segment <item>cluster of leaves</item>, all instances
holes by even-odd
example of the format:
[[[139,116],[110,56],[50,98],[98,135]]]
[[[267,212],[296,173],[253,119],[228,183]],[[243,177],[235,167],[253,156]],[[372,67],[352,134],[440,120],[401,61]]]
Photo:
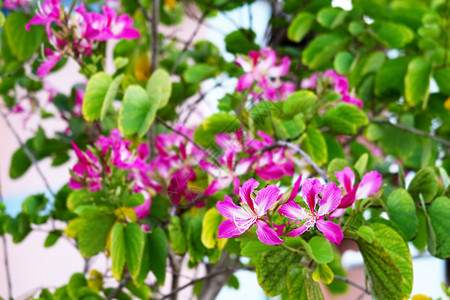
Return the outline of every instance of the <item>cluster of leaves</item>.
[[[413,268],[408,243],[439,258],[450,258],[450,179],[450,155],[448,148],[450,133],[450,90],[448,86],[450,76],[449,21],[450,6],[444,1],[397,0],[393,1],[355,0],[350,11],[331,6],[331,0],[287,1],[274,8],[271,20],[272,32],[280,35],[271,46],[291,59],[290,73],[283,80],[294,82],[298,89],[283,102],[255,101],[246,93],[231,93],[218,100],[218,112],[204,119],[194,134],[193,142],[211,151],[214,159],[219,158],[217,135],[242,129],[254,136],[258,130],[268,133],[274,140],[298,144],[315,165],[327,171],[326,179],[338,183],[334,173],[350,166],[359,181],[367,170],[378,170],[383,176],[384,188],[372,197],[358,202],[341,220],[346,238],[356,242],[363,257],[372,295],[379,299],[403,299],[409,297],[412,289]],[[53,291],[43,289],[38,299],[129,299],[130,295],[147,300],[165,283],[167,260],[171,261],[172,273],[179,273],[174,262],[188,255],[190,269],[204,264],[212,275],[224,269],[254,268],[260,285],[268,296],[282,295],[283,299],[322,299],[321,280],[332,293],[346,293],[348,284],[334,278],[346,276],[338,249],[316,231],[308,231],[300,237],[288,238],[282,246],[262,244],[252,229],[235,239],[217,239],[219,225],[224,219],[214,206],[233,190],[226,189],[206,198],[204,207],[180,206],[172,203],[169,195],[153,195],[150,213],[144,220],[138,220],[133,208],[144,203],[144,198],[125,189],[127,179],[122,172],[114,177],[112,191],[89,192],[85,189],[74,191],[65,186],[51,199],[41,194],[26,198],[20,213],[14,217],[6,214],[4,205],[0,204],[0,234],[9,233],[18,244],[37,226],[58,220],[68,223],[66,228],[52,227],[45,242],[45,247],[53,246],[61,237],[73,240],[83,257],[88,258],[103,252],[111,259],[111,272],[121,289],[105,286],[102,273],[92,269],[90,275],[75,273],[67,284]],[[58,113],[49,112],[39,106],[36,94],[44,89],[43,83],[36,78],[36,70],[43,58],[38,47],[47,43],[43,28],[34,25],[29,33],[24,27],[32,16],[26,11],[8,13],[4,24],[1,15],[0,96],[8,110],[16,105],[21,91],[25,90],[41,119],[63,117],[69,128],[49,138],[40,126],[32,138],[13,154],[10,170],[10,178],[20,178],[34,162],[51,156],[53,167],[68,162],[71,140],[84,149],[116,127],[135,145],[152,138],[152,133],[170,132],[162,125],[174,121],[181,122],[179,112],[188,99],[201,92],[201,84],[208,80],[242,76],[242,70],[224,58],[218,48],[208,41],[190,42],[183,48],[177,39],[159,33],[158,41],[152,41],[150,22],[151,1],[122,1],[121,5],[124,12],[132,16],[141,34],[140,40],[122,40],[115,45],[112,56],[115,68],[113,75],[105,73],[106,46],[99,47],[80,66],[80,72],[88,78],[81,115],[73,113],[76,106],[76,90],[84,87],[74,86],[70,96],[58,94],[52,99]],[[364,104],[363,110],[353,105],[339,102],[342,96],[330,89],[300,90],[301,80],[331,68],[348,78],[351,90]],[[251,29],[239,29],[225,36],[226,51],[235,55],[245,55],[260,48]],[[203,0],[194,2],[204,18],[249,5],[252,1]],[[167,26],[178,26],[185,16],[184,7],[194,1],[166,1],[159,6],[160,22]],[[151,44],[158,44],[158,70],[151,70]],[[277,183],[288,188],[293,179],[285,176],[279,180],[261,180],[261,185]],[[191,186],[202,186],[209,179],[203,170],[196,169],[198,176]],[[201,296],[210,286],[205,280],[195,282],[194,293]],[[311,166],[296,166],[296,172],[315,171]],[[405,173],[415,173],[410,185],[405,185]],[[237,277],[229,277],[228,284],[238,289]],[[56,72],[67,62],[63,58],[51,72]],[[150,271],[157,280],[149,284],[147,278]],[[430,92],[430,82],[436,82],[438,90]],[[240,257],[250,258],[246,265],[239,261]],[[257,177],[253,171],[241,178]],[[379,217],[384,210],[390,219]],[[148,225],[148,232],[141,229],[143,224]],[[391,168],[395,163],[398,171]]]

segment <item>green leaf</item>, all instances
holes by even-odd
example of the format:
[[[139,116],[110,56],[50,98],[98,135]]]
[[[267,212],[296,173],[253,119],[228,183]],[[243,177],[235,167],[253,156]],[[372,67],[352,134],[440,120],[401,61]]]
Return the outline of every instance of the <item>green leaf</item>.
[[[318,264],[315,271],[313,272],[312,276],[313,280],[317,282],[321,281],[325,283],[325,284],[329,284],[334,280],[334,276],[333,271],[329,268],[327,264]]]
[[[32,164],[32,163],[28,156],[22,148],[20,148],[13,154],[9,171],[9,174],[12,179],[16,179],[22,176],[29,168]]]
[[[375,234],[372,228],[362,225],[364,226],[360,226],[357,231],[357,235],[362,238],[365,242],[370,243],[372,243],[375,237]]]
[[[445,189],[447,189],[450,184],[450,180],[448,175],[445,169],[441,167],[439,167],[439,171],[441,176],[444,188]]]
[[[303,266],[299,264],[293,264],[289,266],[287,273],[287,287],[290,299],[301,300],[307,300],[311,299],[318,300],[323,300],[324,298],[320,288],[319,284],[312,279],[312,273],[310,269]]]
[[[308,66],[309,68],[314,70],[319,68],[329,61],[332,57],[342,49],[349,40],[347,35],[343,34],[335,33],[329,34],[323,34],[315,38],[306,48],[303,53],[302,59],[302,63]]]
[[[204,244],[206,248],[211,249],[215,248],[219,241],[217,238],[218,234],[218,228],[224,219],[224,217],[219,213],[215,207],[208,210],[205,215],[203,219],[202,228],[201,240],[203,244]]]
[[[339,52],[336,56],[334,60],[334,67],[336,71],[340,74],[347,74],[350,70],[351,67],[354,60],[353,56],[348,52],[344,51],[345,52]]]
[[[80,189],[82,190],[78,190],[70,191],[72,192],[68,195],[66,203],[67,203],[67,208],[71,211],[75,211],[76,208],[81,205],[89,204],[91,200],[90,200],[88,191],[85,189]]]
[[[376,95],[384,97],[398,97],[403,94],[404,88],[404,78],[406,74],[408,66],[409,59],[406,57],[400,57],[385,61],[375,76],[375,82],[374,91]]]
[[[298,91],[291,94],[286,100],[283,105],[283,114],[286,116],[291,118],[296,115],[300,113],[306,114],[306,113],[310,112],[312,107],[313,107],[317,100],[317,96],[313,92],[304,90],[302,91]]]
[[[110,252],[111,254],[112,264],[111,268],[112,274],[116,280],[120,281],[122,277],[123,272],[125,264],[125,240],[124,227],[122,223],[116,222],[113,227],[111,231],[111,247]]]
[[[38,214],[41,210],[45,209],[45,207],[48,201],[44,194],[39,194],[35,195],[32,195],[26,198],[22,204],[22,208],[23,212],[29,215],[34,215]]]
[[[203,146],[207,146],[214,142],[214,138],[218,133],[227,132],[233,132],[240,128],[241,125],[239,119],[234,115],[226,113],[217,113],[212,115],[205,119],[202,123],[197,129],[194,134],[194,140],[198,143]]]
[[[168,102],[171,95],[172,90],[172,86],[169,74],[165,70],[161,69],[157,69],[151,76],[147,83],[146,89],[148,94],[151,98],[153,97],[157,99],[158,104],[158,108],[162,108],[166,106]]]
[[[87,282],[84,274],[78,273],[74,273],[71,277],[67,286],[67,292],[71,299],[78,299],[80,296],[82,287],[87,287]]]
[[[47,248],[53,246],[58,240],[61,236],[61,231],[59,230],[54,230],[49,233],[44,243],[44,247]]]
[[[120,85],[125,74],[121,74],[114,79],[111,84],[110,84],[104,99],[101,110],[101,115],[100,119],[103,120],[105,117],[113,102],[115,98]]]
[[[370,156],[366,153],[365,153],[361,155],[358,160],[355,164],[354,167],[358,172],[361,178],[365,172],[367,165],[369,157]]]
[[[317,16],[317,20],[323,27],[327,28],[334,29],[343,23],[348,13],[348,12],[342,9],[343,8],[333,7],[327,7],[323,8],[319,11]]]
[[[395,189],[389,196],[386,204],[389,217],[403,232],[408,240],[411,240],[416,234],[418,229],[419,221],[417,215],[414,201],[407,191],[403,189]]]
[[[369,25],[374,31],[379,41],[385,46],[389,48],[402,48],[414,38],[414,32],[408,27],[404,25],[391,22],[383,21],[377,21]]]
[[[314,236],[314,237],[310,239],[308,243],[311,248],[312,254],[313,255],[312,259],[318,263],[321,264],[325,264],[329,263],[333,260],[334,256],[333,250],[332,250],[330,242],[324,237],[316,236]]]
[[[302,143],[302,149],[311,156],[312,159],[316,164],[321,165],[326,163],[328,158],[327,147],[326,142],[322,134],[318,129],[313,128],[306,131],[306,136]]]
[[[347,277],[347,274],[341,263],[341,256],[339,252],[335,247],[333,250],[334,254],[334,258],[332,262],[327,265],[331,268],[331,269],[335,275],[343,277]],[[338,280],[334,279],[333,282],[327,285],[328,290],[333,294],[345,294],[348,290],[349,284],[345,282]]]
[[[202,216],[192,217],[188,222],[187,241],[189,254],[190,258],[190,262],[195,264],[201,261],[206,254],[207,250],[201,241],[202,223]]]
[[[437,192],[439,185],[438,179],[433,168],[431,167],[427,167],[419,170],[411,182],[408,188],[408,191],[413,198],[416,203],[419,203],[420,201],[419,195],[422,194],[423,198],[424,198],[425,202],[430,202],[435,196]]]
[[[194,84],[198,84],[207,79],[215,76],[218,71],[218,70],[217,66],[204,63],[199,63],[189,68],[184,72],[183,77],[187,83]]]
[[[297,43],[301,41],[311,28],[314,22],[314,15],[310,13],[306,12],[300,12],[294,19],[291,23],[288,28],[287,35],[289,39]]]
[[[91,77],[87,85],[85,95],[83,101],[82,110],[83,116],[87,121],[91,121],[99,120],[103,114],[106,114],[106,109],[110,107],[103,108],[105,103],[105,99],[108,93],[109,88],[113,81],[111,77],[107,74],[103,72],[99,72]],[[113,88],[108,98],[114,98],[115,94],[112,96]],[[113,99],[110,99],[109,102],[111,103]],[[118,84],[117,83],[116,92],[117,90]]]
[[[275,250],[276,246],[272,245],[268,245],[263,243],[259,241],[250,241],[246,242],[242,242],[241,250],[241,254],[242,256],[253,257],[261,253],[271,250]]]
[[[446,95],[450,95],[450,87],[448,83],[449,81],[450,83],[450,68],[441,68],[434,70],[433,76],[439,88],[439,92]]]
[[[127,267],[132,279],[135,280],[139,274],[144,250],[146,236],[144,232],[138,224],[134,223],[128,223],[125,228],[124,234],[125,244],[125,255],[126,259]]]
[[[334,131],[343,134],[355,135],[359,127],[368,124],[368,119],[364,112],[357,107],[357,106],[345,103],[340,103],[333,109],[327,110],[323,116],[324,123]]]
[[[240,53],[241,54],[248,55],[248,52],[252,50],[258,50],[259,48],[254,42],[256,35],[252,30],[248,29],[242,29],[234,31],[227,35],[224,39],[227,51],[234,54]]]
[[[101,214],[97,215],[93,215],[86,218],[82,218],[82,227],[78,235],[78,245],[80,252],[83,256],[87,258],[92,256],[104,250],[105,249],[106,239],[109,231],[114,222],[114,216],[107,214]]]
[[[44,26],[31,26],[30,31],[25,30],[25,25],[29,22],[30,18],[27,14],[16,12],[12,12],[6,19],[3,29],[4,35],[2,33],[2,49],[3,53],[6,46],[17,61],[24,62],[30,58],[38,49],[44,37]]]
[[[430,63],[422,57],[416,57],[409,62],[406,75],[404,80],[405,88],[405,98],[407,102],[410,106],[414,106],[418,104],[424,100],[428,95],[428,91],[431,73],[432,69]]]
[[[148,237],[144,241],[145,245],[144,246],[143,256],[142,258],[140,270],[138,275],[134,281],[132,282],[133,287],[135,286],[140,287],[140,291],[142,288],[142,292],[146,293],[147,291],[148,290],[144,287],[149,287],[144,284],[143,284],[147,277],[148,277],[148,273],[150,272],[150,256],[151,254]],[[150,297],[145,297],[144,300],[148,299]],[[132,293],[135,291],[130,289]]]
[[[173,216],[175,217],[170,218],[170,222],[168,226],[169,240],[172,247],[175,253],[179,255],[183,255],[186,253],[187,249],[186,238],[181,226],[181,219],[177,216]]]
[[[262,287],[267,296],[272,297],[280,294],[286,286],[286,273],[288,268],[291,264],[300,262],[301,257],[298,255],[288,250],[282,248],[262,253],[256,263],[256,273],[259,285]]]
[[[142,136],[147,132],[154,120],[158,106],[158,104],[156,96],[150,97],[142,87],[137,85],[130,85],[125,92],[124,99],[119,114],[119,128],[123,134],[128,136],[136,134]]]
[[[150,257],[150,268],[154,274],[158,281],[159,285],[164,285],[166,270],[166,261],[168,254],[168,243],[166,235],[161,228],[156,228],[150,235],[148,241],[149,241]]]
[[[131,195],[124,201],[124,205],[128,207],[135,207],[140,205],[144,203],[145,201],[143,194],[139,193],[135,193]]]
[[[442,196],[435,199],[432,203],[428,210],[428,212],[431,222],[432,228],[435,234],[436,242],[436,250],[433,255],[437,257],[442,259],[450,257],[450,233],[448,229],[450,221],[450,199]]]

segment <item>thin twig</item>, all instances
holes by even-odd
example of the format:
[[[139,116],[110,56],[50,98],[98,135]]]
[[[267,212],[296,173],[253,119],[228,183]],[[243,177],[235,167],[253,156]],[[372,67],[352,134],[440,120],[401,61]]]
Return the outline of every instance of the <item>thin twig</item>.
[[[4,260],[5,269],[7,284],[8,298],[12,300],[12,283],[9,264],[9,259],[7,245],[7,240],[5,235],[2,235],[3,246]],[[0,203],[4,203],[2,192],[1,177],[0,180]]]
[[[270,150],[275,148],[284,147],[291,149],[297,154],[301,156],[307,163],[309,165],[327,182],[329,181],[329,178],[325,171],[320,168],[311,158],[310,156],[299,147],[298,146],[287,141],[282,140],[278,140],[280,141],[277,141],[272,145],[266,147],[261,150],[264,151]]]
[[[202,277],[200,277],[196,279],[194,279],[187,283],[170,292],[169,294],[164,295],[161,299],[161,300],[166,299],[186,288],[196,283],[196,282],[204,280],[224,273],[229,272],[233,272],[239,270],[251,270],[254,268],[252,267],[239,267],[237,268],[225,268],[208,274]]]
[[[341,276],[335,275],[334,278],[335,279],[339,281],[345,282],[357,288],[365,293],[369,295],[371,294],[370,290],[365,287],[362,286],[352,281],[347,278]]]
[[[431,133],[424,131],[411,127],[401,124],[395,124],[386,119],[373,119],[370,121],[371,123],[386,124],[395,127],[401,130],[413,133],[420,136],[427,137],[445,145],[445,146],[450,148],[450,141],[438,136],[432,135]]]
[[[152,36],[151,53],[151,72],[155,71],[158,65],[158,51],[159,53],[158,44],[158,30],[159,16],[159,12],[160,0],[152,0],[152,11],[151,32]]]
[[[110,300],[115,298],[128,283],[130,282],[131,278],[129,275],[125,275],[121,280],[118,286],[110,293],[106,299],[106,300]]]
[[[15,137],[17,141],[36,169],[39,175],[43,181],[49,193],[54,197],[55,195],[50,186],[46,178],[40,168],[36,159],[32,153],[26,145],[21,139],[20,137],[9,120],[7,114],[0,110],[0,112],[6,124]]]
[[[138,5],[144,16],[147,21],[147,22],[152,23],[152,19],[148,13],[147,9],[144,7],[140,0],[134,0],[134,2]]]

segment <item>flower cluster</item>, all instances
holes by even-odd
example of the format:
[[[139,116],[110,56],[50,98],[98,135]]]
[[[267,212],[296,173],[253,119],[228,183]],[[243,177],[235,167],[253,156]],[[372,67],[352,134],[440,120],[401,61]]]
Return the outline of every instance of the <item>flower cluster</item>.
[[[32,1],[30,0],[4,0],[3,3],[3,7],[10,10],[14,10],[18,8],[26,7],[30,5]]]
[[[291,149],[287,149],[283,147],[272,149],[268,149],[275,144],[273,140],[268,134],[258,130],[258,135],[261,139],[253,139],[247,134],[245,140],[243,130],[239,130],[234,133],[222,133],[217,135],[215,139],[216,143],[225,150],[219,158],[220,167],[204,159],[200,163],[200,167],[215,178],[204,192],[204,196],[209,196],[220,190],[228,187],[233,184],[235,194],[239,192],[240,181],[239,177],[248,173],[250,169],[254,170],[258,176],[265,180],[276,180],[286,176],[293,176],[294,172],[294,166],[292,158],[293,154]],[[238,156],[241,157],[238,163],[237,160]]]
[[[315,227],[330,241],[339,245],[343,238],[343,232],[340,226],[331,220],[336,217],[334,213],[344,214],[341,210],[352,205],[356,199],[363,199],[375,193],[381,186],[381,175],[375,171],[370,172],[365,175],[359,184],[354,185],[355,181],[354,175],[350,168],[346,168],[341,172],[335,172],[338,180],[346,193],[343,198],[341,188],[334,183],[323,184],[317,179],[306,179],[301,188],[301,196],[305,205],[301,205],[294,200],[300,188],[302,175],[296,180],[290,195],[276,206],[283,196],[277,186],[271,185],[261,189],[254,198],[254,190],[259,186],[259,182],[252,178],[246,181],[239,190],[239,205],[235,204],[229,196],[225,196],[225,200],[217,203],[218,212],[226,218],[219,226],[218,238],[229,238],[238,236],[246,231],[256,224],[257,228],[256,233],[261,242],[271,245],[279,244],[283,242],[282,236],[296,237]],[[274,224],[272,216],[275,211],[278,206],[278,213],[291,220],[286,224]]]
[[[45,0],[40,7],[39,10],[26,26],[26,30],[30,30],[31,25],[45,25],[49,43],[54,47],[45,49],[45,54],[47,58],[37,70],[38,75],[42,77],[48,74],[53,67],[59,62],[64,55],[71,56],[81,63],[82,58],[92,54],[92,50],[96,43],[112,39],[134,39],[139,38],[139,33],[136,29],[132,28],[133,20],[127,15],[123,15],[117,16],[116,12],[111,8],[107,6],[103,6],[102,10],[103,14],[95,12],[87,12],[83,2],[69,17],[61,5],[61,0]]]
[[[288,56],[283,57],[279,65],[276,65],[277,57],[275,51],[267,47],[257,51],[249,51],[249,58],[238,57],[235,61],[235,64],[241,67],[245,73],[239,78],[236,91],[240,92],[252,87],[251,94],[256,100],[265,100],[276,101],[285,100],[295,89],[295,84],[288,81],[282,81],[280,77],[284,76],[289,72],[290,64],[290,60]],[[253,89],[254,84],[256,84],[257,89]]]
[[[322,78],[329,84],[333,87],[334,91],[342,96],[341,102],[344,102],[358,106],[361,110],[363,107],[363,102],[359,99],[353,96],[349,92],[349,83],[346,77],[337,74],[334,70],[330,69],[324,72]],[[315,89],[317,86],[317,82],[319,78],[318,73],[313,73],[310,78],[303,79],[301,83],[301,89]]]

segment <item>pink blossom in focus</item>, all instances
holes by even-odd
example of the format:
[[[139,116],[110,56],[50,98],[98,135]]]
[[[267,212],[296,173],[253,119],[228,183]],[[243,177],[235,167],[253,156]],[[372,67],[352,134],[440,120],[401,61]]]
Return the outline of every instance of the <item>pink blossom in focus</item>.
[[[292,200],[281,206],[279,213],[299,223],[305,222],[285,235],[294,237],[300,235],[310,228],[316,225],[318,230],[322,232],[328,240],[339,245],[343,238],[343,234],[342,230],[338,225],[331,221],[325,221],[325,217],[333,212],[340,204],[342,197],[341,190],[333,183],[324,185],[317,179],[307,179],[303,184],[301,189],[303,200],[307,205],[309,209],[307,211],[294,201]]]
[[[255,199],[251,193],[258,187],[259,182],[253,179],[249,179],[241,186],[239,193],[240,202],[241,206],[235,205],[229,196],[225,196],[225,201],[218,201],[217,206],[218,212],[228,219],[220,224],[218,232],[218,238],[229,238],[238,236],[256,224],[257,228],[256,232],[259,240],[265,244],[274,245],[284,242],[279,238],[277,233],[266,221],[268,220],[266,216],[268,210],[279,198],[280,190],[274,185],[270,185],[260,190]]]

